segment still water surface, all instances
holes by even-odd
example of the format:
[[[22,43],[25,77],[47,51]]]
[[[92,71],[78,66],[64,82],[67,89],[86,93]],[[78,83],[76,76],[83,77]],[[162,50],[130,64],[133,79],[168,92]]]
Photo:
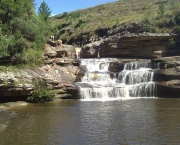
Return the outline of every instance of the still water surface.
[[[89,101],[70,100],[54,103],[29,105],[28,107],[19,107],[13,110],[15,116],[10,119],[7,128],[0,132],[0,144],[3,145],[87,145],[113,145],[136,144],[153,144],[151,145],[160,144],[166,145],[179,144],[180,142],[180,99],[139,99],[112,101],[103,102],[95,101],[87,102]],[[8,114],[0,113],[1,118]]]

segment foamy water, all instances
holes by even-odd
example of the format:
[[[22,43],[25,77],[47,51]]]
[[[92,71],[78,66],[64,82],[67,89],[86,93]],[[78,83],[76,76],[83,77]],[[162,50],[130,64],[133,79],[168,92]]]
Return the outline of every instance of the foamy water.
[[[120,100],[124,100],[138,98],[154,98],[155,96],[155,82],[153,82],[153,77],[154,73],[152,69],[151,68],[151,61],[149,60],[142,60],[135,62],[129,62],[124,64],[124,70],[120,72],[117,74],[112,74],[114,75],[113,80],[110,76],[110,73],[108,69],[109,66],[111,62],[115,62],[119,60],[116,59],[107,58],[102,59],[82,59],[80,64],[86,66],[87,70],[88,70],[83,77],[81,82],[76,83],[77,87],[78,86],[82,101],[103,101]]]

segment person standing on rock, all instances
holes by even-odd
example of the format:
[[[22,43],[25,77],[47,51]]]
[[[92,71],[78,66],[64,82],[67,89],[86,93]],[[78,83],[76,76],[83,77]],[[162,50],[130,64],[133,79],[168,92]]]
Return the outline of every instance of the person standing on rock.
[[[54,35],[51,35],[51,41],[54,41]]]
[[[55,72],[56,76],[56,80],[57,80],[59,71],[58,70],[56,67]]]
[[[58,47],[62,45],[62,40],[58,39],[57,43]]]
[[[56,57],[53,59],[53,66],[56,65],[57,60]]]
[[[47,74],[49,72],[50,66],[47,64],[45,68]]]
[[[50,66],[47,64],[45,68],[44,68],[46,72],[45,77],[49,77],[48,73],[49,73]]]
[[[77,58],[80,58],[80,52],[78,52]]]

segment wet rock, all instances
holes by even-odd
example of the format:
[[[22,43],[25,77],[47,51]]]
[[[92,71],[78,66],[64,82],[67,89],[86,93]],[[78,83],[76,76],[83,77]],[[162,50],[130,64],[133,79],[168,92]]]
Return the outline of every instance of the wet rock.
[[[5,103],[2,105],[9,108],[13,107],[26,106],[30,105],[29,104],[29,103],[21,101],[16,101],[18,102],[11,102]]]
[[[109,71],[114,72],[119,72],[123,70],[124,68],[124,64],[122,63],[116,62],[112,62],[114,63],[110,63],[109,67]]]

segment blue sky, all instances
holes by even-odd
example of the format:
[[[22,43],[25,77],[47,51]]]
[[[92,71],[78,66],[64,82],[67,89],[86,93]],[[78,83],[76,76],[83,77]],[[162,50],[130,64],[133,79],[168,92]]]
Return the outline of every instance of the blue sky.
[[[104,4],[110,2],[114,2],[117,0],[44,0],[51,10],[52,11],[51,14],[53,15],[60,14],[64,12],[70,12],[81,9],[85,9],[86,8],[95,6],[100,4]],[[38,7],[40,7],[40,4],[44,1],[42,0],[35,0],[36,6],[36,11],[38,11]]]

